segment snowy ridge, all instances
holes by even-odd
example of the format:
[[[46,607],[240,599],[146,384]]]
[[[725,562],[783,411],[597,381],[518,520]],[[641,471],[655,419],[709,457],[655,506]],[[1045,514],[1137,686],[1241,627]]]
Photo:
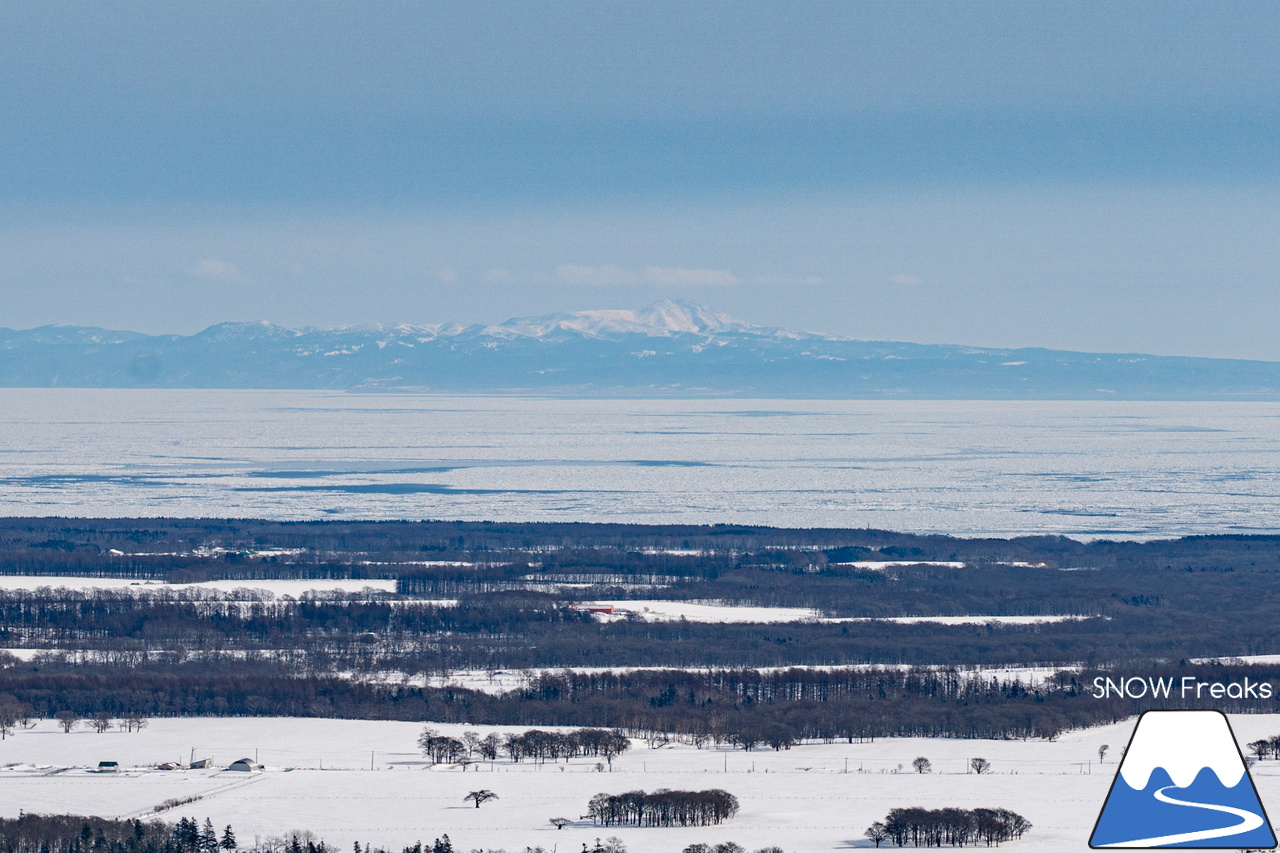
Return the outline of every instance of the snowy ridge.
[[[1027,349],[1016,350],[856,339],[755,325],[703,306],[666,299],[640,309],[595,309],[510,319],[498,324],[348,325],[335,328],[289,328],[264,322],[223,322],[191,335],[152,335],[79,327],[47,327],[22,331],[0,330],[0,387],[303,389],[666,397],[731,396],[770,398],[908,399],[1108,399],[1280,400],[1280,363]]]
[[[750,333],[767,335],[771,330],[741,321],[702,306],[665,299],[640,310],[620,309],[589,310],[551,314],[529,318],[515,318],[498,325],[484,328],[484,333],[501,337],[541,337],[557,332],[568,332],[591,337],[624,334],[640,334],[656,337],[668,337],[680,334]]]
[[[1203,768],[1211,769],[1223,786],[1230,788],[1238,784],[1245,773],[1245,768],[1225,715],[1215,711],[1150,711],[1142,717],[1119,771],[1126,784],[1135,790],[1144,790],[1156,767],[1163,768],[1178,788],[1189,787]]]

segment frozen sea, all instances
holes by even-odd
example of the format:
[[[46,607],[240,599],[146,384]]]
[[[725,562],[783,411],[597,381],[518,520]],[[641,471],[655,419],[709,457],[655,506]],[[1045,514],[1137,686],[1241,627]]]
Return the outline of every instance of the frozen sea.
[[[275,518],[461,519],[713,523],[861,527],[971,535],[1065,534],[1087,538],[1142,538],[1203,533],[1280,532],[1280,403],[1243,403],[696,400],[609,400],[356,394],[339,392],[275,391],[3,389],[0,393],[0,514],[31,516],[202,516]]]

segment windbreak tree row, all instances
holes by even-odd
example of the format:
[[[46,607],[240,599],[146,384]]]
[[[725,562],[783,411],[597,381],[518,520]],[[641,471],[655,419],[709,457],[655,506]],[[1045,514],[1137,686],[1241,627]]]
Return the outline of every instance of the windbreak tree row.
[[[959,847],[981,843],[991,846],[1022,837],[1033,825],[1023,817],[1007,809],[999,808],[962,809],[958,808],[928,809],[915,807],[892,809],[884,820],[873,823],[864,833],[878,847],[887,840],[897,846],[930,847],[954,846]]]
[[[640,790],[614,795],[602,793],[591,798],[588,811],[594,823],[604,826],[683,827],[717,825],[735,815],[739,808],[739,801],[732,794],[720,789],[701,791],[677,791],[662,789],[650,793]]]

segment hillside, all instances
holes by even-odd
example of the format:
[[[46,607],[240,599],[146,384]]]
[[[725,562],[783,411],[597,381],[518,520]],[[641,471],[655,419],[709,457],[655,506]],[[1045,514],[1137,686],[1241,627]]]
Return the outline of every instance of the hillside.
[[[1129,399],[1280,400],[1280,362],[977,347],[857,340],[752,325],[702,307],[665,300],[642,310],[594,310],[515,319],[491,326],[450,324],[288,329],[267,323],[220,323],[193,335],[150,335],[85,327],[49,326],[23,331],[0,329],[0,387],[62,387],[279,388],[619,396],[703,396],[942,399]]]

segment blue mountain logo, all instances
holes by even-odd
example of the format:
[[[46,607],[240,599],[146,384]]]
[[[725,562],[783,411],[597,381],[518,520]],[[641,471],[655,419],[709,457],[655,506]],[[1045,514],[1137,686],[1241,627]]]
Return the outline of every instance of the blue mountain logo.
[[[1278,844],[1225,715],[1217,711],[1148,711],[1141,716],[1089,841],[1092,849],[1128,848],[1133,849],[1188,848],[1212,849],[1275,848]]]

